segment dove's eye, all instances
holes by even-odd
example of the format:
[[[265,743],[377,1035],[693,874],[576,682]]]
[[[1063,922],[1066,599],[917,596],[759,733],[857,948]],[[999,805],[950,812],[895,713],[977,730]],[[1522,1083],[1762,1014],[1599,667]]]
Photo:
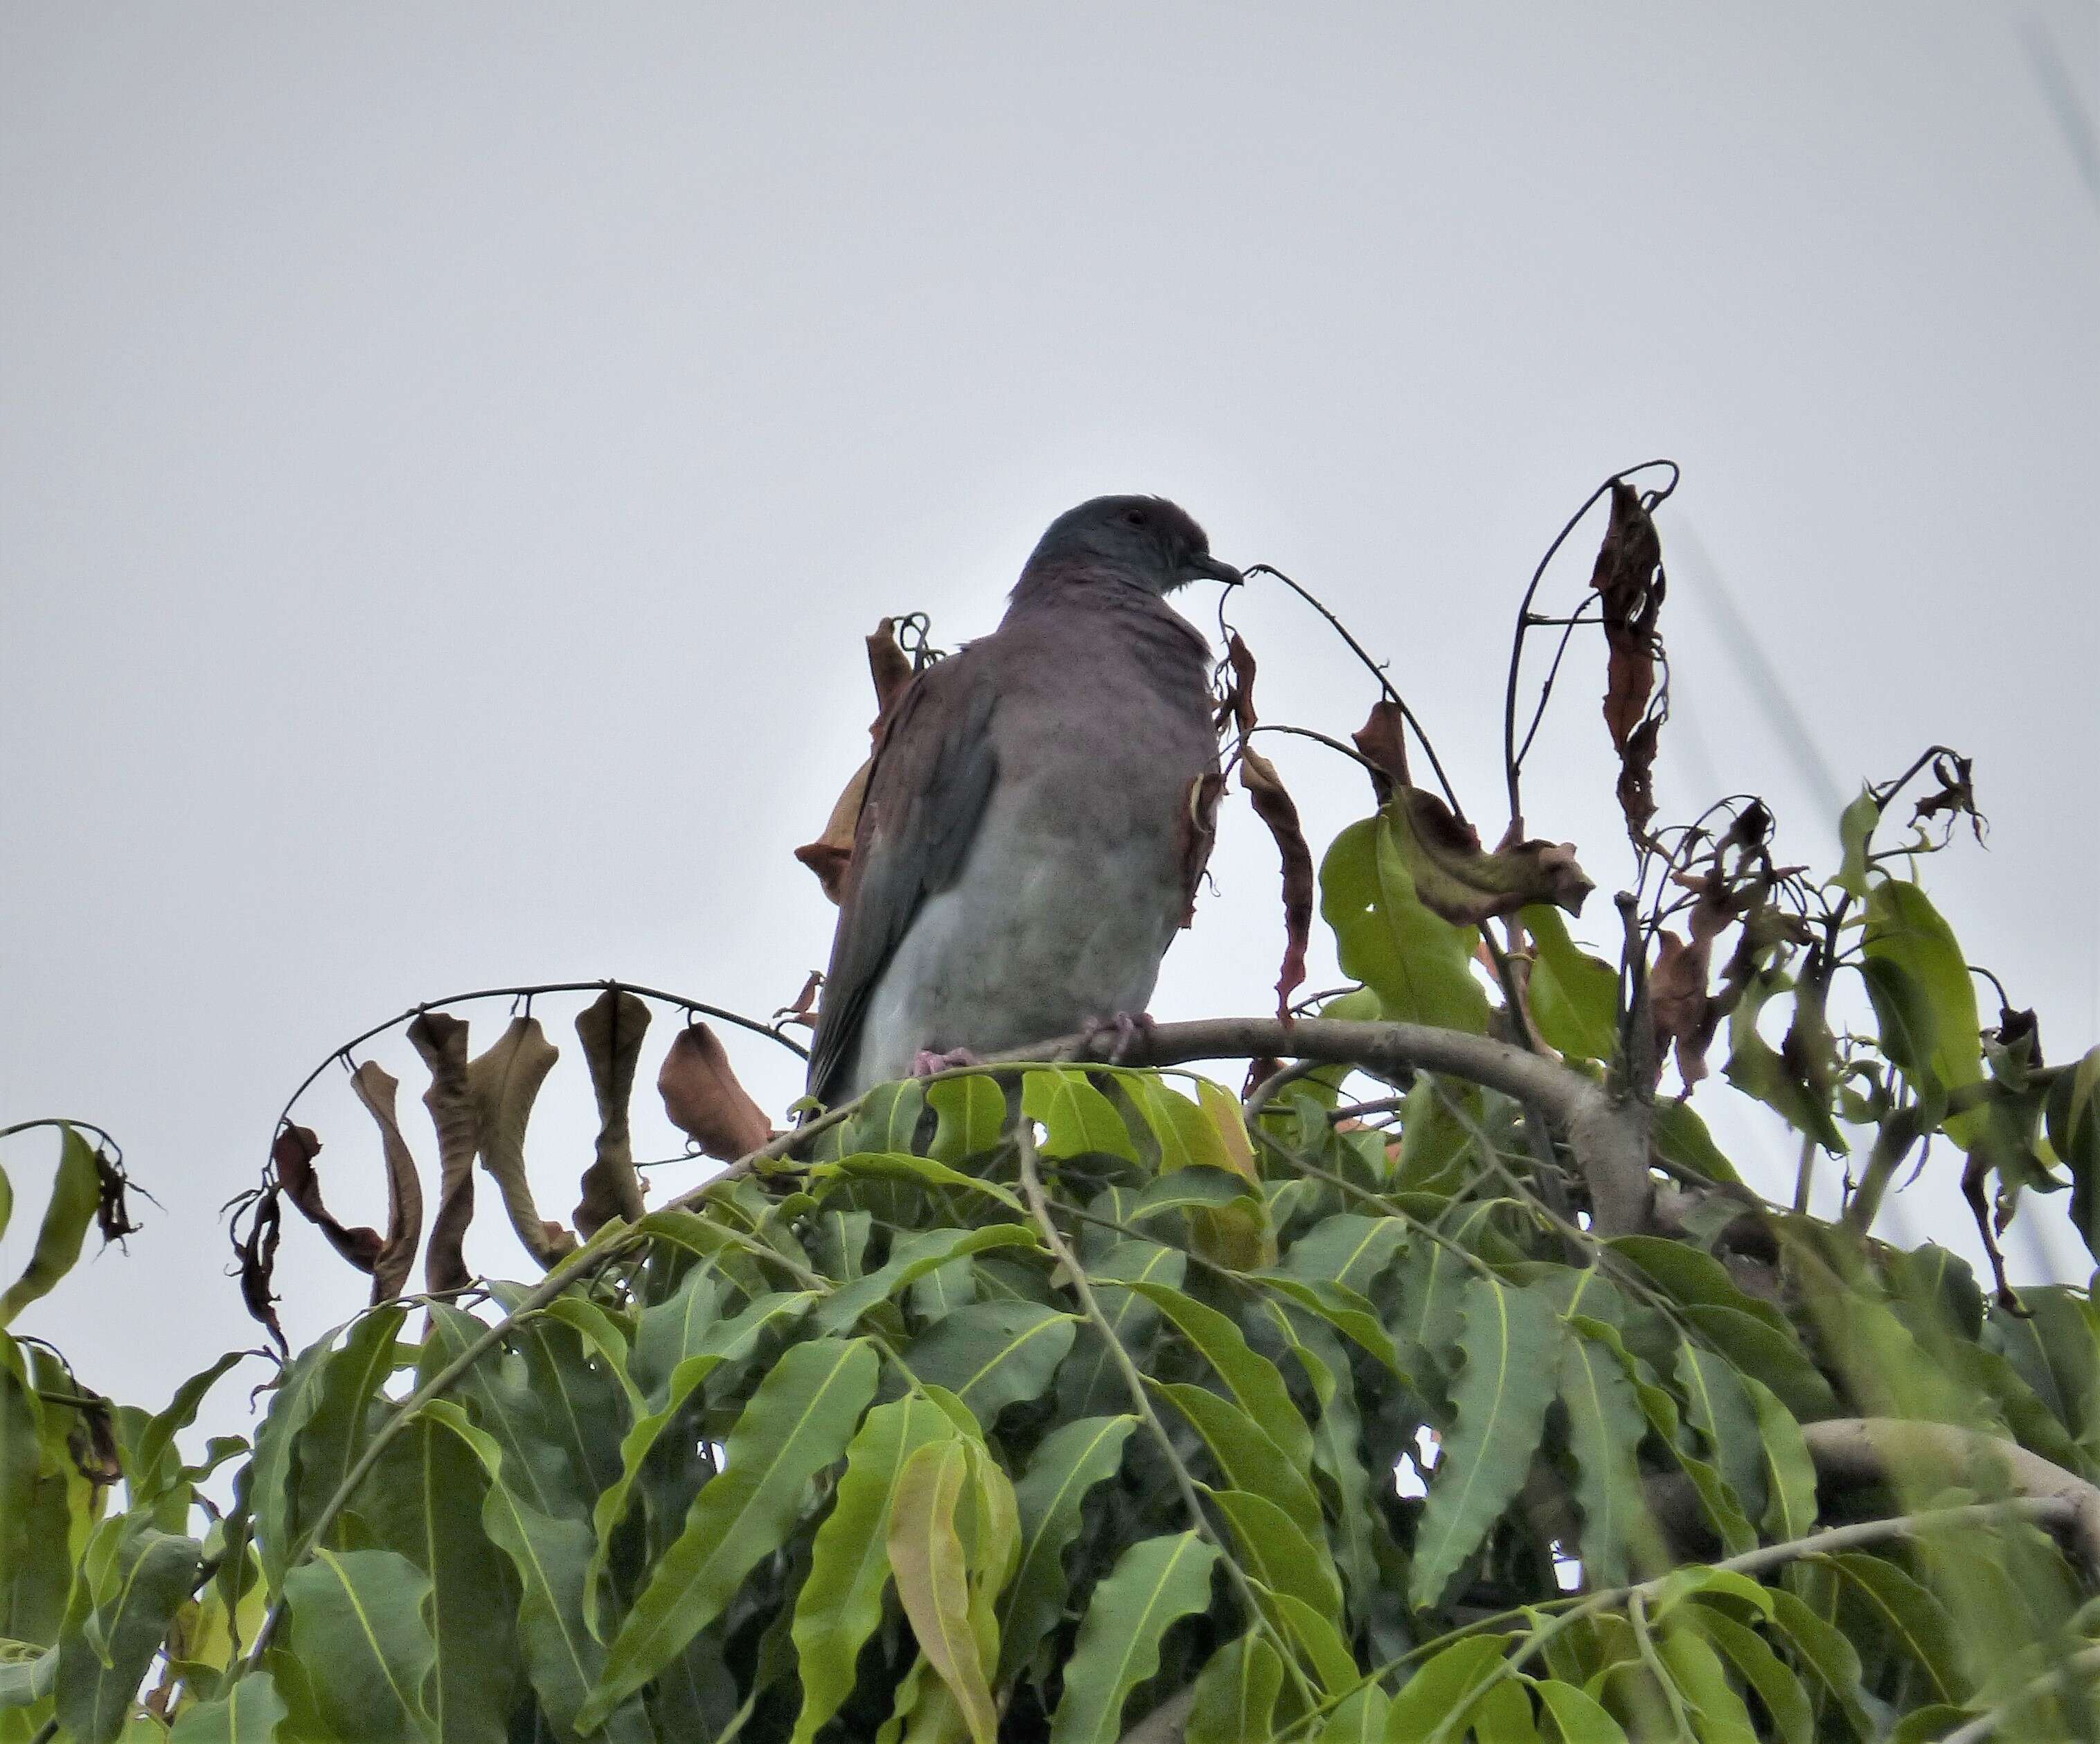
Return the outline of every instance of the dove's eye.
[[[1142,527],[1147,524],[1147,518],[1142,510],[1132,509],[1125,512],[1123,519],[1127,523],[1133,527]]]

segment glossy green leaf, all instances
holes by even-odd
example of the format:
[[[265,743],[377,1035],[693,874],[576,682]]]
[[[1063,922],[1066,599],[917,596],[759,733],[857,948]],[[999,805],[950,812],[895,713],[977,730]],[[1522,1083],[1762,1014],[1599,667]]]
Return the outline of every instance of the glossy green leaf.
[[[898,1483],[907,1462],[920,1447],[955,1437],[955,1428],[939,1406],[922,1396],[911,1395],[871,1410],[846,1450],[846,1464],[832,1507],[815,1533],[811,1569],[794,1606],[792,1629],[802,1697],[792,1744],[806,1744],[835,1714],[854,1688],[859,1653],[881,1620],[883,1596],[892,1579],[886,1542]]]
[[[1077,1318],[1031,1301],[993,1301],[966,1305],[936,1323],[904,1352],[905,1365],[922,1380],[940,1386],[955,1394],[982,1424],[990,1427],[1008,1406],[1039,1397],[1049,1387],[1054,1371],[1073,1344]]]
[[[288,1575],[285,1588],[291,1618],[289,1645],[271,1666],[282,1685],[288,1659],[300,1668],[316,1711],[338,1736],[368,1744],[444,1744],[434,1729],[423,1693],[435,1666],[436,1651],[422,1613],[429,1589],[428,1578],[396,1552],[374,1550],[339,1552],[324,1548]]]
[[[599,1588],[617,1532],[650,1455],[670,1425],[678,1419],[691,1396],[721,1364],[748,1358],[767,1337],[794,1327],[816,1299],[812,1292],[772,1292],[756,1299],[729,1320],[713,1322],[673,1371],[663,1389],[652,1400],[654,1409],[632,1424],[622,1442],[620,1476],[598,1494],[592,1514],[595,1543],[584,1592],[584,1616],[594,1633],[599,1631]]]
[[[1231,1488],[1265,1496],[1281,1507],[1308,1535],[1324,1530],[1320,1502],[1308,1480],[1251,1417],[1230,1401],[1198,1385],[1176,1383],[1154,1385],[1157,1392],[1169,1401],[1198,1432]]]
[[[699,1491],[678,1539],[659,1561],[611,1647],[605,1671],[576,1722],[580,1730],[597,1726],[629,1695],[638,1689],[723,1609],[750,1570],[786,1541],[810,1477],[842,1456],[875,1390],[878,1359],[867,1341],[824,1339],[793,1346],[767,1375],[729,1435],[726,1468]]]
[[[999,1722],[987,1674],[971,1619],[968,1570],[957,1513],[968,1476],[968,1459],[960,1439],[951,1437],[921,1446],[910,1455],[898,1480],[887,1534],[888,1551],[901,1603],[924,1654],[952,1695],[975,1744],[995,1744]]]
[[[1457,1424],[1446,1437],[1423,1509],[1410,1583],[1410,1598],[1418,1605],[1436,1605],[1521,1486],[1543,1431],[1546,1408],[1551,1400],[1562,1335],[1560,1320],[1545,1297],[1489,1277],[1473,1278],[1463,1291],[1459,1347],[1465,1362],[1453,1389]]]
[[[557,1727],[570,1728],[603,1667],[606,1653],[584,1621],[585,1584],[593,1545],[589,1527],[574,1517],[549,1515],[513,1486],[514,1474],[496,1437],[474,1426],[463,1410],[442,1399],[423,1408],[432,1421],[460,1438],[481,1463],[488,1479],[480,1508],[482,1523],[491,1543],[509,1558],[523,1592],[517,1622],[528,1676],[544,1711]],[[632,1735],[632,1710],[624,1724],[607,1729],[612,1736]]]
[[[1186,1744],[1247,1744],[1270,1738],[1273,1716],[1286,1672],[1282,1658],[1264,1633],[1251,1631],[1220,1648],[1205,1665],[1195,1683],[1195,1698],[1186,1732]]]
[[[1461,1714],[1504,1658],[1507,1642],[1493,1634],[1465,1637],[1427,1657],[1413,1671],[1395,1696],[1388,1712],[1384,1735],[1386,1744],[1421,1744],[1454,1715]],[[1462,1729],[1455,1729],[1447,1736],[1462,1737]]]
[[[926,1087],[926,1101],[938,1115],[937,1132],[927,1150],[933,1159],[952,1165],[992,1150],[1000,1141],[1005,1121],[1006,1100],[1001,1084],[991,1076],[971,1074],[935,1080]]]
[[[143,1513],[108,1520],[99,1530],[83,1577],[77,1579],[59,1642],[53,1693],[57,1718],[78,1744],[110,1744],[121,1733],[139,1687],[181,1604],[188,1598],[202,1555],[196,1539],[161,1530]]]
[[[1140,1281],[1125,1287],[1146,1297],[1204,1358],[1239,1405],[1301,1472],[1310,1472],[1312,1433],[1275,1365],[1249,1345],[1238,1325],[1229,1316],[1167,1285]]]
[[[1152,1280],[1178,1287],[1185,1276],[1189,1256],[1180,1250],[1140,1239],[1118,1240],[1088,1270],[1111,1336],[1143,1367],[1159,1320],[1158,1310],[1140,1292],[1110,1286]],[[1061,1412],[1069,1420],[1127,1410],[1132,1403],[1127,1381],[1098,1329],[1090,1323],[1081,1327],[1074,1351],[1060,1368],[1057,1382]]]
[[[1586,1577],[1594,1587],[1625,1585],[1637,1565],[1644,1569],[1661,1548],[1635,1455],[1647,1427],[1635,1390],[1617,1358],[1599,1344],[1576,1335],[1563,1340],[1558,1358],[1555,1385],[1566,1417],[1568,1453],[1574,1464],[1573,1496],[1582,1517],[1580,1552]]]
[[[1081,1528],[1085,1498],[1092,1489],[1115,1475],[1122,1463],[1125,1445],[1138,1419],[1126,1414],[1082,1419],[1059,1425],[1039,1445],[1016,1490],[1022,1543],[1017,1571],[1007,1590],[1001,1616],[1001,1680],[1003,1683],[1027,1662],[1064,1612],[1069,1591],[1064,1556]]]
[[[967,1195],[982,1195],[1017,1215],[1025,1210],[1017,1196],[996,1182],[953,1167],[941,1159],[893,1152],[887,1153],[854,1153],[832,1162],[818,1164],[810,1172],[814,1182],[826,1182],[836,1180],[865,1180],[899,1181]],[[954,1084],[986,1082],[977,1080],[949,1080]]]
[[[1541,1680],[1533,1687],[1558,1732],[1560,1744],[1626,1744],[1626,1733],[1608,1710],[1583,1689],[1560,1681]]]
[[[1023,1075],[1021,1106],[1024,1115],[1045,1128],[1040,1154],[1052,1162],[1086,1155],[1110,1155],[1135,1162],[1138,1153],[1123,1120],[1113,1103],[1079,1068],[1034,1069]]]
[[[47,1295],[77,1261],[99,1201],[99,1179],[93,1149],[76,1128],[64,1127],[60,1156],[54,1174],[52,1187],[29,1264],[21,1275],[0,1296],[0,1328],[7,1326],[26,1305]]]
[[[1529,985],[1529,1008],[1541,1038],[1558,1052],[1573,1058],[1609,1062],[1617,1049],[1619,977],[1617,967],[1579,949],[1572,940],[1560,911],[1549,905],[1535,905],[1522,910],[1520,917],[1533,939],[1535,951]]]
[[[268,1671],[258,1671],[241,1678],[225,1697],[188,1706],[176,1721],[170,1737],[170,1744],[271,1744],[280,1736],[278,1729],[289,1711]]]
[[[1478,929],[1454,926],[1423,906],[1390,826],[1379,816],[1345,828],[1330,848],[1320,867],[1321,912],[1336,936],[1339,958],[1345,973],[1376,991],[1387,1018],[1481,1033],[1488,1027],[1489,1004],[1485,990],[1471,971],[1471,954]]]
[[[817,1310],[816,1324],[827,1332],[849,1329],[862,1314],[898,1294],[917,1279],[956,1258],[1004,1247],[1036,1247],[1039,1243],[1033,1229],[1017,1224],[995,1223],[976,1227],[924,1232],[911,1244],[909,1252],[836,1291]]]
[[[1919,885],[1885,877],[1875,882],[1867,898],[1864,950],[1868,963],[1890,965],[1904,975],[1930,1014],[1932,1032],[1930,1053],[1923,1066],[1935,1088],[1943,1091],[1979,1081],[1983,1075],[1976,997],[1965,957],[1951,929]]]
[[[1216,1550],[1193,1531],[1140,1540],[1122,1552],[1113,1570],[1096,1584],[1090,1596],[1070,1659],[1064,1667],[1064,1693],[1052,1716],[1050,1744],[1113,1744],[1122,1735],[1122,1712],[1131,1692],[1157,1670],[1162,1640],[1176,1620],[1207,1607]]]

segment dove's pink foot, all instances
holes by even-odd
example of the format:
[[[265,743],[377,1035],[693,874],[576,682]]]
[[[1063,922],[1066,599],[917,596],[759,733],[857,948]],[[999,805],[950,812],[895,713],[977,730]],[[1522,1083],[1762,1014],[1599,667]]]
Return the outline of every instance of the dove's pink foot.
[[[915,1055],[910,1073],[915,1078],[924,1077],[951,1068],[979,1066],[983,1063],[978,1055],[967,1048],[958,1048],[943,1053],[922,1049]]]
[[[1116,1038],[1108,1053],[1110,1063],[1122,1065],[1140,1043],[1149,1040],[1156,1025],[1149,1013],[1117,1013],[1111,1018],[1090,1020],[1083,1031],[1089,1052],[1111,1033]]]

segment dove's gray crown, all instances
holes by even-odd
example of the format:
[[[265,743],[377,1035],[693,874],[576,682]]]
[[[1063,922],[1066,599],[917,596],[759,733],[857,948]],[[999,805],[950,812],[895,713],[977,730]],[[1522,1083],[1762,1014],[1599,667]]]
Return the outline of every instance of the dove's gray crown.
[[[1206,642],[1162,597],[1198,577],[1238,581],[1238,572],[1211,557],[1202,529],[1179,506],[1155,497],[1096,498],[1057,518],[1029,559],[999,630],[924,670],[898,700],[885,722],[867,788],[812,1050],[810,1088],[829,1103],[908,1071],[920,1051],[1010,1049],[1144,1008],[1191,893],[1190,789],[1217,766]]]

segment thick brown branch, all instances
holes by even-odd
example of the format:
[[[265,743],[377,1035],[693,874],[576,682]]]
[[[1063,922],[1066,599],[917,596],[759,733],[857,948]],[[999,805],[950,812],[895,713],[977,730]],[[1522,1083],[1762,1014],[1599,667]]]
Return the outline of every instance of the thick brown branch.
[[[1802,1426],[1820,1477],[1838,1483],[1894,1483],[1921,1467],[1931,1467],[1939,1479],[1957,1481],[2001,1475],[2017,1495],[2062,1502],[2067,1508],[2065,1536],[2091,1585],[2100,1586],[2100,1487],[2025,1448],[1996,1436],[1952,1424],[1888,1418],[1832,1419]]]

